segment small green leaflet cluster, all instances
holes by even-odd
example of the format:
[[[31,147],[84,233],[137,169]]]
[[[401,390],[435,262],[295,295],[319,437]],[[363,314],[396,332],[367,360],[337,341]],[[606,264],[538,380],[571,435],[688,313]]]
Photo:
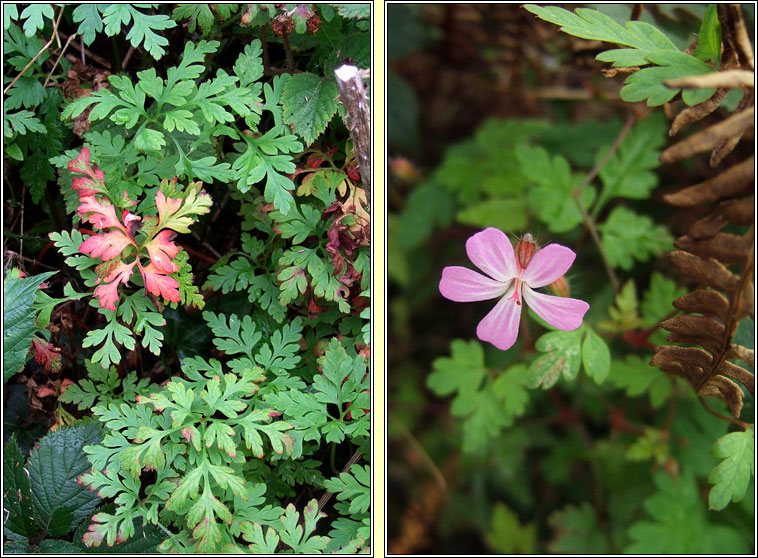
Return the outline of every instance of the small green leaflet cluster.
[[[527,387],[532,388],[540,387],[547,389],[553,386],[561,376],[570,381],[575,379],[580,369],[580,364],[584,366],[585,372],[599,384],[603,383],[609,374],[611,361],[609,349],[607,343],[588,326],[584,324],[579,328],[573,331],[552,331],[541,336],[537,341],[535,347],[541,352],[546,353],[538,358],[529,365],[527,380]]]
[[[619,44],[630,48],[614,49],[600,53],[596,58],[604,62],[612,62],[614,67],[643,67],[630,75],[620,93],[621,99],[628,102],[647,101],[648,106],[660,106],[674,98],[681,90],[668,88],[663,82],[667,80],[710,73],[718,70],[718,60],[720,53],[720,30],[714,7],[707,15],[701,27],[698,39],[700,49],[691,55],[681,52],[666,35],[649,23],[638,21],[628,21],[625,27],[618,24],[613,19],[599,11],[585,8],[577,8],[574,13],[564,9],[552,6],[525,5],[524,8],[544,20],[561,26],[561,31],[582,38]],[[691,106],[705,101],[715,93],[715,89],[693,89],[682,92],[682,98],[687,105]],[[716,66],[707,65],[706,60]]]
[[[154,8],[156,4],[139,5],[135,6],[127,4],[83,4],[76,7],[73,12],[73,21],[79,24],[78,32],[85,44],[90,45],[99,33],[104,29],[107,36],[111,37],[120,33],[123,27],[131,25],[126,36],[134,48],[143,47],[157,60],[162,57],[169,43],[167,38],[156,33],[177,26],[166,14],[151,15],[144,13],[136,8]]]
[[[632,554],[690,554],[694,553],[711,554],[719,554],[726,548],[737,554],[751,552],[749,541],[739,531],[718,523],[715,512],[706,512],[703,506],[699,494],[698,484],[693,473],[686,469],[674,479],[664,471],[658,471],[653,477],[656,488],[655,492],[645,500],[643,506],[649,517],[632,524],[627,532],[632,542],[623,551]]]
[[[284,418],[294,425],[293,435],[297,447],[304,441],[324,441],[339,443],[347,438],[354,441],[367,440],[369,436],[370,420],[368,413],[370,406],[370,383],[366,361],[361,355],[351,357],[335,337],[329,341],[323,357],[319,359],[321,373],[314,376],[312,386],[308,389],[292,387],[276,391],[272,390],[262,396],[267,404],[283,411]],[[334,412],[328,410],[327,405],[333,405]]]
[[[84,360],[88,378],[81,379],[78,383],[68,386],[59,397],[59,402],[75,404],[79,410],[89,409],[97,405],[105,405],[122,401],[132,401],[139,395],[146,396],[156,389],[150,385],[149,379],[143,378],[138,380],[136,372],[129,372],[123,379],[119,378],[118,373],[115,367],[103,368],[89,360]]]
[[[278,239],[291,239],[292,245],[285,249],[281,248],[282,242],[267,243],[244,232],[241,238],[242,252],[226,254],[214,266],[204,288],[210,287],[223,293],[246,290],[250,301],[257,304],[279,322],[284,321],[286,306],[296,300],[302,300],[307,306],[308,296],[317,297],[319,305],[324,301],[334,303],[342,314],[351,313],[351,306],[346,296],[349,290],[340,280],[341,276],[335,274],[335,268],[325,247],[330,224],[322,219],[323,210],[306,203],[297,203],[287,214],[277,211],[270,214],[272,225],[279,231]],[[355,269],[361,273],[361,288],[368,288],[370,280],[370,262],[368,251],[360,248],[354,262]],[[334,189],[323,193],[324,210],[334,199]],[[305,246],[305,240],[315,238],[321,241],[315,246]]]
[[[463,450],[468,453],[480,452],[507,427],[511,426],[516,418],[524,413],[528,402],[527,381],[527,368],[525,364],[517,364],[495,375],[490,373],[485,364],[483,346],[477,341],[454,340],[451,344],[451,356],[438,358],[433,363],[433,372],[427,377],[427,384],[437,395],[444,396],[455,394],[451,408],[452,415],[463,418]]]
[[[515,151],[523,174],[531,185],[528,189],[529,209],[551,232],[564,233],[572,230],[584,221],[576,201],[596,220],[611,199],[621,197],[631,199],[647,199],[659,181],[653,171],[657,167],[661,148],[665,140],[665,119],[658,113],[638,122],[632,127],[619,148],[600,170],[599,177],[602,183],[599,193],[589,184],[579,191],[583,176],[571,173],[569,162],[561,155],[550,156],[542,147],[520,144]],[[630,270],[634,260],[645,261],[673,247],[673,239],[664,226],[656,225],[648,216],[640,215],[624,206],[616,206],[599,226],[603,248],[612,267]],[[603,145],[596,150],[595,160],[599,161],[607,154],[609,146]],[[579,192],[579,199],[575,198],[575,192]]]
[[[137,405],[125,403],[100,404],[92,409],[105,425],[106,433],[101,445],[85,447],[94,469],[80,477],[80,482],[99,492],[102,497],[115,497],[116,509],[115,514],[101,513],[95,515],[83,541],[89,546],[98,546],[105,540],[108,546],[134,535],[134,522],[139,516],[147,523],[171,522],[189,535],[196,552],[212,552],[233,541],[228,527],[233,521],[233,510],[250,498],[241,468],[248,458],[264,459],[264,451],[292,455],[293,440],[286,432],[293,426],[281,420],[272,420],[280,414],[260,403],[257,383],[264,379],[259,369],[245,369],[240,375],[222,372],[220,362],[194,358],[185,360],[182,369],[188,379],[174,378],[160,390],[147,397],[137,395]],[[155,471],[156,479],[153,484],[142,486],[142,469]],[[144,499],[140,494],[141,489],[147,491]]]
[[[136,84],[127,76],[109,76],[111,87],[80,98],[68,104],[63,111],[62,118],[75,118],[92,105],[89,121],[109,119],[115,131],[121,129],[132,130],[126,143],[124,156],[136,162],[138,173],[158,174],[155,167],[164,175],[185,176],[192,180],[235,182],[240,192],[247,192],[252,186],[265,180],[264,197],[284,214],[291,208],[294,185],[286,175],[296,171],[290,154],[302,151],[302,146],[283,123],[280,97],[288,75],[277,76],[272,83],[262,87],[258,81],[263,75],[261,42],[256,40],[246,46],[234,65],[234,74],[230,75],[220,68],[212,79],[200,80],[206,71],[205,56],[217,52],[219,41],[187,42],[179,65],[168,69],[165,79],[158,76],[154,68],[138,72]],[[228,156],[226,161],[219,162],[216,148],[208,150],[222,135],[235,139],[234,147],[237,152]],[[263,110],[270,111],[275,125],[264,133],[257,132]],[[243,118],[247,129],[241,130],[235,122],[237,118]],[[91,133],[84,137],[89,141],[98,139]],[[98,157],[97,145],[92,145]]]

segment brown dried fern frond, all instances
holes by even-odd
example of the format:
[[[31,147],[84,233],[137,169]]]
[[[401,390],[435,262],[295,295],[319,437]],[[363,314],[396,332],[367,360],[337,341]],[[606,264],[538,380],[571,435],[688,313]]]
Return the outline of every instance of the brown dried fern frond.
[[[733,416],[738,419],[742,406],[743,393],[740,384],[754,397],[754,374],[728,360],[739,360],[754,367],[754,351],[732,342],[739,321],[748,316],[754,317],[754,226],[743,235],[720,231],[728,223],[743,227],[755,223],[755,159],[751,157],[731,166],[713,178],[664,197],[665,201],[680,208],[711,204],[711,211],[692,225],[675,243],[676,250],[668,256],[681,273],[696,280],[703,288],[676,299],[673,304],[678,309],[693,315],[678,315],[661,323],[661,327],[670,332],[667,341],[693,346],[660,346],[650,364],[659,366],[666,372],[679,375],[687,380],[699,396],[715,396],[725,401]],[[666,85],[679,88],[716,87],[716,93],[703,103],[685,109],[674,119],[669,133],[673,136],[683,127],[712,113],[731,89],[741,88],[745,93],[734,114],[670,147],[662,153],[660,160],[665,163],[674,162],[711,149],[710,165],[715,168],[744,138],[754,136],[754,62],[752,49],[746,34],[741,9],[738,5],[718,5],[723,38],[721,72],[675,80]],[[738,265],[740,272],[732,271]]]

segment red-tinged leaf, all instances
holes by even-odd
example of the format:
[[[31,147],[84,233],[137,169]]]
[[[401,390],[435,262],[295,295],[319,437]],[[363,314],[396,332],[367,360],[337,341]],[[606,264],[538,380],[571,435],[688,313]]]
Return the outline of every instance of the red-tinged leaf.
[[[93,196],[94,194],[101,193],[101,189],[95,188],[94,185],[93,180],[87,177],[75,177],[72,181],[72,189],[79,191],[80,200],[85,197],[89,196]],[[103,178],[104,180],[104,173]]]
[[[86,174],[92,176],[94,172],[90,165],[89,157],[90,155],[90,151],[88,147],[83,147],[81,150],[79,155],[75,159],[68,162],[68,168],[70,172]]]
[[[118,299],[118,295],[117,288],[119,283],[127,283],[137,260],[130,264],[126,264],[120,261],[115,265],[104,279],[100,279],[105,283],[101,285],[95,290],[95,294],[99,299],[100,307],[115,311],[115,303]]]
[[[90,152],[89,148],[84,147],[76,159],[68,161],[68,170],[74,173],[84,174],[88,177],[77,177],[72,180],[72,188],[79,191],[80,199],[86,196],[90,196],[96,193],[105,193],[104,176],[104,171],[91,167],[89,159]]]
[[[91,236],[82,243],[79,248],[80,252],[91,255],[94,257],[101,257],[103,261],[109,261],[119,256],[128,245],[135,245],[134,241],[120,230],[116,230],[105,234]]]
[[[61,367],[61,358],[60,349],[36,337],[32,338],[32,351],[34,354],[36,362],[43,366],[46,372],[59,372]],[[43,395],[41,389],[37,396],[42,397],[50,394]]]
[[[139,266],[141,272],[144,280],[145,287],[149,293],[157,296],[161,296],[165,299],[171,302],[180,302],[180,295],[178,289],[179,283],[173,278],[169,277],[163,272],[158,270],[152,263],[145,267]]]
[[[156,195],[156,205],[159,215],[159,222],[162,224],[166,223],[171,216],[178,211],[182,203],[182,200],[177,198],[167,198],[163,192],[159,191]]]
[[[118,219],[115,212],[115,207],[109,203],[102,203],[96,200],[95,196],[87,196],[79,200],[82,202],[77,211],[81,218],[89,222],[100,229],[117,228],[128,234],[126,229]]]
[[[157,270],[167,273],[172,273],[178,271],[178,266],[172,259],[178,254],[179,250],[178,246],[171,241],[176,237],[176,233],[170,230],[163,230],[153,238],[150,242],[145,245],[152,263]]]

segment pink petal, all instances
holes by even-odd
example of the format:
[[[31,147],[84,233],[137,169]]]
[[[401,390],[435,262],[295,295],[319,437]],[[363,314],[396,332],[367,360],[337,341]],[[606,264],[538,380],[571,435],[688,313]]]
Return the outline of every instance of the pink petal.
[[[480,269],[496,280],[504,282],[518,275],[517,266],[512,245],[510,241],[504,233],[498,229],[490,227],[470,237],[466,243],[466,251],[471,261]]]
[[[571,331],[577,329],[581,324],[584,316],[589,308],[589,304],[581,300],[548,295],[533,291],[528,286],[524,286],[522,292],[524,300],[535,313],[553,327],[565,331]]]
[[[509,285],[494,280],[470,269],[458,266],[451,266],[443,268],[442,277],[439,284],[439,291],[444,297],[457,302],[466,302],[488,300],[502,295]]]
[[[497,304],[478,325],[477,330],[477,336],[480,340],[489,342],[501,350],[506,350],[513,346],[517,338],[521,311],[521,306],[507,296],[503,296]]]
[[[536,252],[527,268],[522,274],[522,278],[530,287],[535,288],[543,287],[552,283],[561,277],[566,273],[573,263],[576,255],[572,250],[564,246],[556,244],[550,244]]]

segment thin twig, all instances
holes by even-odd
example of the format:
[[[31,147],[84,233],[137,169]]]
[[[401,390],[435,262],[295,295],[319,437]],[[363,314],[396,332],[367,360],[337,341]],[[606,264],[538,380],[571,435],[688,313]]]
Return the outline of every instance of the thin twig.
[[[121,68],[123,72],[124,71],[132,56],[135,51],[134,45],[130,45],[130,46],[121,64]]]
[[[107,69],[111,71],[111,65],[109,61],[102,57],[94,53],[85,47],[84,50],[86,56],[94,60]],[[60,31],[59,35],[65,39],[68,38],[66,34]]]
[[[609,150],[605,155],[586,176],[580,185],[574,190],[574,196],[578,198],[584,188],[591,183],[602,169],[616,152],[617,151],[636,120],[632,115],[627,120],[624,126],[618,136]]]
[[[407,441],[411,447],[426,465],[432,474],[438,486],[447,494],[448,488],[444,476],[438,467],[431,458],[423,447],[403,423],[394,415],[390,415],[390,418],[399,429],[401,434]]]
[[[604,266],[614,288],[614,292],[618,292],[620,287],[619,282],[603,248],[601,240],[594,220],[582,205],[580,197],[584,188],[591,183],[620,147],[635,121],[634,117],[629,117],[621,131],[611,147],[605,155],[585,177],[581,184],[573,191],[572,195],[581,214],[585,224],[591,235],[600,253]]]
[[[202,245],[212,253],[219,259],[222,257],[220,253],[213,248],[210,244],[205,241],[203,241],[197,233],[193,231],[191,235],[199,241],[200,241]]]
[[[729,422],[733,424],[738,426],[744,430],[747,431],[750,425],[744,422],[725,415],[723,415],[711,409],[705,402],[703,397],[698,396],[698,400],[706,411],[716,417]]]
[[[76,33],[73,33],[67,40],[47,77],[42,87],[47,87],[48,84],[53,74],[71,41],[76,37]]]
[[[614,292],[618,292],[620,288],[620,284],[602,246],[602,243],[594,221],[592,218],[582,205],[577,195],[574,195],[575,201],[584,221],[585,225],[589,231],[600,253],[603,264],[614,288]]]
[[[350,459],[342,470],[342,472],[348,472],[352,466],[354,464],[362,457],[362,453],[360,451],[356,451]],[[320,499],[318,503],[318,512],[320,513],[322,509],[326,504],[334,493],[332,492],[326,492]]]
[[[81,58],[82,64],[86,66],[86,62],[85,51],[84,45],[83,38],[80,38],[80,48]]]
[[[4,90],[4,94],[7,94],[8,91],[16,82],[36,61],[50,46],[53,42],[56,37],[57,29],[64,10],[66,6],[62,6],[57,19],[54,25],[52,35],[50,39],[35,56],[23,69],[16,77]]]

